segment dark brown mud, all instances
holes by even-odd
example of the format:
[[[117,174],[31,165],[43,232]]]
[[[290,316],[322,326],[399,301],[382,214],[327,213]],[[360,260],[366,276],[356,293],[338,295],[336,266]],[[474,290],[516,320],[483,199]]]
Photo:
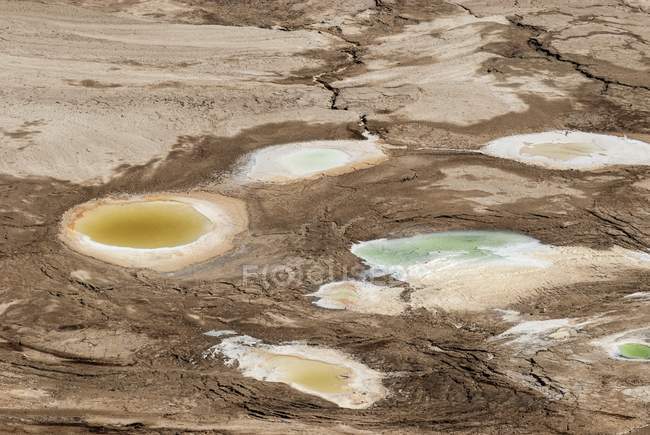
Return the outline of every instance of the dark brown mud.
[[[650,191],[642,186],[650,177],[647,166],[613,167],[598,171],[552,171],[475,153],[482,144],[498,136],[567,127],[645,137],[650,131],[645,90],[594,79],[573,89],[564,100],[529,94],[521,97],[530,108],[465,126],[395,118],[377,120],[373,114],[390,115],[402,102],[389,99],[367,105],[340,97],[330,82],[366,72],[362,59],[368,47],[412,24],[463,11],[481,15],[472,4],[461,6],[440,2],[375,1],[369,8],[378,13],[362,20],[363,31],[354,38],[341,32],[353,49],[343,56],[338,48],[324,57],[328,65],[294,72],[295,77],[284,81],[328,88],[333,95],[331,109],[358,113],[359,123],[312,123],[289,121],[250,128],[233,137],[181,135],[170,154],[142,165],[123,165],[105,185],[82,185],[55,179],[0,176],[0,392],[0,424],[7,433],[364,433],[616,433],[646,425],[648,405],[619,397],[623,388],[650,382],[637,366],[610,363],[587,344],[595,337],[647,324],[649,305],[623,299],[628,294],[647,290],[650,278],[645,271],[627,271],[603,281],[578,283],[533,294],[505,307],[533,320],[609,316],[615,320],[578,333],[575,343],[562,342],[553,348],[533,348],[532,357],[490,340],[512,326],[494,312],[451,312],[414,309],[396,317],[319,309],[305,296],[326,281],[364,277],[365,266],[348,249],[357,241],[455,229],[501,229],[521,232],[553,245],[608,249],[614,246],[646,251],[650,245],[650,226],[647,213]],[[246,201],[250,224],[229,253],[175,274],[121,268],[84,257],[62,246],[57,237],[61,215],[70,208],[87,200],[110,195],[193,190],[224,194]],[[391,395],[367,410],[348,410],[280,384],[253,380],[218,359],[205,359],[202,354],[219,340],[203,335],[206,331],[228,329],[275,344],[295,341],[342,350],[374,369],[387,373],[384,383]],[[388,161],[363,171],[283,185],[238,186],[230,177],[243,155],[265,146],[309,140],[361,139],[365,128],[391,144]],[[293,7],[301,2],[184,2],[188,11],[170,19],[192,23],[310,28],[321,19]],[[485,73],[511,77],[525,76],[527,69],[565,75],[576,69],[574,64],[541,54],[527,42],[536,30],[512,24],[505,42],[484,49],[501,57],[482,64]],[[341,2],[313,4],[319,13],[341,13]],[[436,59],[402,59],[408,66],[429,65]],[[118,2],[108,6],[118,11],[138,2]]]

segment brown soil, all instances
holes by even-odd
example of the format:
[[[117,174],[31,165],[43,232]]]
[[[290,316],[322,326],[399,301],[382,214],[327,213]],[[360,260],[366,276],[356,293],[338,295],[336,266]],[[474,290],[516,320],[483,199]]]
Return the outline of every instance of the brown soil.
[[[344,2],[137,0],[131,1],[57,1],[57,9],[29,2],[19,11],[9,2],[0,2],[0,23],[11,40],[29,40],[23,23],[54,19],[73,27],[88,14],[104,23],[182,23],[285,28],[271,35],[305,30],[307,40],[320,32],[337,38],[321,57],[306,49],[296,70],[282,70],[282,61],[271,60],[276,76],[267,83],[248,84],[244,72],[254,62],[239,45],[229,59],[235,66],[224,75],[243,76],[235,82],[211,87],[184,74],[203,74],[202,65],[181,73],[178,66],[147,66],[147,59],[129,66],[147,72],[163,69],[171,80],[128,84],[124,76],[72,79],[57,96],[40,99],[36,83],[28,82],[32,100],[25,100],[21,83],[10,84],[0,95],[25,101],[20,110],[8,104],[0,118],[0,142],[4,158],[21,159],[15,150],[33,138],[60,140],[60,130],[41,131],[48,121],[34,123],[25,107],[37,106],[75,116],[76,107],[106,104],[107,123],[145,96],[175,107],[150,125],[191,122],[193,116],[220,116],[219,124],[181,131],[158,152],[133,158],[114,143],[111,178],[100,182],[42,176],[30,160],[0,176],[0,415],[0,432],[13,433],[497,433],[624,433],[648,426],[648,402],[621,394],[623,389],[650,384],[647,366],[612,360],[588,343],[598,337],[648,325],[650,303],[623,299],[626,294],[649,290],[650,274],[626,270],[606,280],[546,289],[505,308],[517,311],[528,320],[605,316],[605,321],[588,327],[570,339],[520,351],[490,339],[512,326],[495,312],[430,312],[421,308],[396,317],[319,309],[305,295],[331,279],[361,278],[365,267],[348,250],[355,241],[453,229],[502,229],[522,232],[550,244],[605,249],[616,246],[645,251],[650,245],[648,167],[614,167],[598,171],[552,171],[470,152],[498,136],[563,128],[625,135],[650,140],[650,86],[647,11],[615,1],[553,3],[465,0],[454,3],[407,1]],[[239,198],[247,204],[250,225],[227,254],[172,275],[112,266],[70,251],[57,238],[61,215],[74,205],[109,194],[203,191]],[[447,16],[475,20],[488,16],[504,16],[499,40],[481,39],[473,52],[486,54],[475,77],[490,76],[493,95],[515,95],[527,109],[498,113],[490,107],[461,123],[409,117],[430,91],[444,101],[446,94],[428,83],[392,89],[368,71],[391,74],[399,61],[406,81],[434,72],[439,58],[406,50],[397,58],[383,48],[387,38]],[[297,340],[342,350],[376,370],[391,374],[383,381],[391,395],[367,410],[348,410],[280,384],[257,381],[202,353],[219,340],[202,334],[209,330],[230,329],[274,344]],[[306,140],[361,139],[366,128],[392,146],[389,160],[363,171],[285,185],[237,185],[230,176],[246,153],[265,146]],[[583,55],[584,36],[563,35],[577,26],[602,26],[639,44],[600,44],[594,56]],[[30,45],[23,53],[48,65],[56,61]],[[135,60],[148,47],[123,42]],[[211,52],[199,52],[196,62],[210,66]],[[287,280],[275,271],[283,265],[298,278]],[[558,91],[552,95],[526,90],[528,85]],[[446,104],[480,105],[480,100],[451,101]],[[195,99],[208,87],[210,93],[202,103]],[[122,66],[125,58],[117,57],[110,62]]]

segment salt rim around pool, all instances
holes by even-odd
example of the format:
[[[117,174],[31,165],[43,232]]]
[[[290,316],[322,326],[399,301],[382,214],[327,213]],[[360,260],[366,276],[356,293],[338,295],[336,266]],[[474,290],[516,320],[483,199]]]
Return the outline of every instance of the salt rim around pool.
[[[227,365],[237,364],[243,375],[262,381],[284,383],[297,390],[307,394],[313,395],[334,403],[342,408],[363,409],[370,407],[373,403],[387,396],[388,391],[382,384],[383,374],[368,367],[337,350],[307,345],[295,342],[281,345],[272,345],[266,344],[252,337],[243,335],[224,339],[204,353],[204,358],[224,355]]]
[[[132,268],[147,268],[160,272],[173,272],[193,264],[205,261],[231,250],[234,237],[246,229],[248,224],[246,208],[243,202],[237,199],[208,193],[194,193],[188,194],[162,193],[155,194],[99,199],[81,204],[67,211],[62,218],[59,234],[60,240],[73,250],[84,255],[115,265]],[[80,230],[85,216],[91,216],[104,206],[128,205],[154,202],[158,203],[179,204],[190,206],[192,211],[196,212],[205,223],[197,237],[172,246],[148,247],[119,246],[100,242]]]
[[[633,330],[626,331],[601,338],[591,343],[602,348],[613,358],[621,361],[646,363],[650,362],[650,328],[645,327]]]
[[[367,274],[372,277],[389,275],[398,280],[408,283],[414,290],[410,295],[409,307],[437,310],[477,311],[496,308],[503,308],[524,298],[533,296],[537,293],[580,282],[598,282],[610,280],[627,269],[650,269],[650,255],[642,252],[630,251],[616,246],[602,251],[583,247],[546,245],[531,237],[516,233],[501,231],[446,231],[395,239],[380,239],[356,243],[351,248],[351,252],[362,260],[370,269]]]
[[[306,295],[318,298],[313,304],[323,308],[352,311],[362,313],[392,315],[398,315],[406,309],[407,305],[400,297],[404,290],[404,288],[379,286],[366,281],[339,281],[322,285],[316,292]]]
[[[240,182],[247,183],[254,182],[284,184],[295,182],[301,180],[318,178],[325,175],[332,176],[344,174],[376,165],[388,158],[380,145],[377,137],[366,133],[366,140],[330,140],[290,143],[267,147],[253,152],[245,157],[234,178]]]
[[[539,166],[551,169],[571,169],[586,170],[597,169],[612,165],[650,165],[650,144],[639,140],[616,136],[575,131],[551,131],[540,133],[517,135],[496,139],[485,145],[481,150],[482,154],[514,160],[527,164]]]

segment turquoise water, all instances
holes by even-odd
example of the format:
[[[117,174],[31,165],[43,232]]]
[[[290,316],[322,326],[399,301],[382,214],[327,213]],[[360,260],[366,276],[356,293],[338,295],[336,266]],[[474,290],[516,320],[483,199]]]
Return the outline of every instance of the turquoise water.
[[[295,151],[280,158],[282,165],[293,173],[302,174],[319,172],[345,165],[350,161],[350,156],[341,150],[326,148],[309,148]]]
[[[362,259],[370,265],[375,267],[408,266],[426,262],[434,259],[452,257],[459,260],[490,259],[504,258],[495,251],[495,249],[530,243],[537,243],[536,239],[512,232],[494,231],[449,231],[419,235],[411,237],[395,239],[381,239],[360,243],[352,247],[352,253]]]

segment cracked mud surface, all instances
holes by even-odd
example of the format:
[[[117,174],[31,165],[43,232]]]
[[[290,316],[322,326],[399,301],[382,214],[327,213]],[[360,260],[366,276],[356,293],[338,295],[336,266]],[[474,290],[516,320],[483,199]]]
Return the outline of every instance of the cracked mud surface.
[[[650,424],[650,374],[647,363],[615,360],[594,342],[614,334],[648,327],[650,303],[643,295],[650,285],[648,269],[583,269],[584,281],[538,288],[482,311],[412,309],[396,316],[320,308],[307,296],[327,282],[364,278],[364,265],[349,250],[358,241],[450,230],[505,230],[523,233],[547,244],[591,250],[647,250],[650,244],[650,167],[614,166],[596,171],[551,170],[472,152],[501,136],[565,129],[620,135],[650,143],[650,5],[646,0],[610,1],[374,0],[335,1],[73,0],[34,2],[1,0],[0,5],[0,238],[0,426],[4,432],[61,433],[306,433],[642,433]],[[225,255],[171,274],[112,266],[68,250],[57,238],[61,216],[77,204],[111,195],[195,191],[234,197],[247,203],[249,225]],[[232,330],[275,346],[294,341],[335,349],[383,374],[388,396],[364,410],[347,409],[279,383],[258,381],[203,353],[220,341],[209,330]],[[390,158],[364,170],[283,185],[239,185],[231,177],[244,155],[268,146],[315,140],[361,140],[367,131],[380,137]],[[263,275],[264,268],[282,265],[299,274],[300,280]],[[387,276],[382,285],[400,285]]]

